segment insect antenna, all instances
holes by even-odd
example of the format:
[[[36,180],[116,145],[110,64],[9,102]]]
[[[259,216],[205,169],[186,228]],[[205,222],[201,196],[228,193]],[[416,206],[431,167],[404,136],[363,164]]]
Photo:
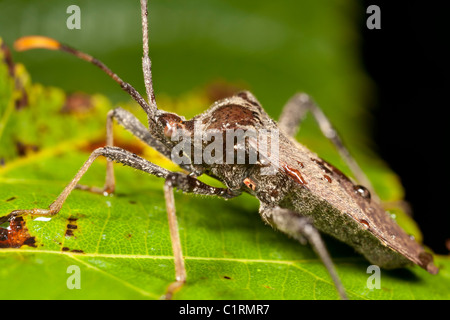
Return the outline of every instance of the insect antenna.
[[[143,70],[144,80],[146,91],[150,104],[154,106],[155,109],[157,109],[154,91],[153,86],[151,68],[151,61],[149,57],[148,32],[148,11],[147,0],[141,0],[141,11],[142,31],[143,49],[142,66]]]
[[[20,51],[24,51],[34,49],[38,49],[59,50],[73,55],[81,59],[91,63],[97,66],[121,86],[121,88],[129,94],[144,110],[148,114],[149,119],[153,120],[157,110],[155,103],[148,104],[135,88],[128,83],[122,80],[118,75],[113,72],[103,63],[90,55],[63,44],[52,38],[41,36],[26,36],[20,38],[15,41],[14,46],[15,50]]]

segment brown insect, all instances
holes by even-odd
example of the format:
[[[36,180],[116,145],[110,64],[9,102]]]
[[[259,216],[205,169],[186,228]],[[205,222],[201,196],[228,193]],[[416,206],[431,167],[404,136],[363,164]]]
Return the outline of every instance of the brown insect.
[[[17,50],[40,48],[64,51],[96,65],[120,85],[142,108],[148,116],[148,129],[130,113],[120,108],[109,111],[107,118],[107,146],[95,150],[72,180],[48,209],[16,210],[0,219],[0,223],[12,221],[22,215],[54,215],[60,211],[66,199],[74,188],[83,189],[101,193],[113,193],[115,188],[113,162],[118,162],[165,179],[164,191],[169,222],[172,245],[175,258],[175,281],[169,285],[165,297],[169,298],[186,283],[186,274],[178,231],[173,192],[174,187],[189,193],[217,196],[226,199],[233,198],[246,191],[260,200],[260,217],[270,225],[303,243],[305,239],[311,244],[326,266],[341,298],[346,299],[346,294],[318,231],[331,235],[349,245],[364,256],[372,263],[384,268],[399,268],[415,264],[434,274],[438,272],[431,255],[399,227],[384,210],[365,175],[350,155],[329,121],[317,105],[305,94],[298,94],[288,101],[278,122],[271,119],[254,96],[249,92],[245,91],[215,103],[203,113],[189,120],[179,115],[160,110],[157,106],[152,83],[151,62],[148,54],[147,1],[141,0],[143,40],[143,71],[148,101],[101,62],[91,56],[49,38],[35,36],[18,39],[14,45]],[[358,184],[354,183],[341,172],[293,139],[303,118],[308,111],[312,113],[324,135],[332,141],[355,175]],[[137,137],[190,173],[171,172],[121,148],[114,147],[112,129],[113,119]],[[208,159],[197,160],[198,153],[205,153],[210,145],[204,135],[214,132],[216,139],[240,130],[244,132],[256,132],[259,136],[250,136],[230,148],[224,143],[215,149],[214,160]],[[98,155],[108,158],[105,188],[79,186],[78,182]],[[212,187],[196,179],[204,173],[223,182],[226,188]],[[262,141],[276,141],[277,150],[261,149]],[[185,141],[200,140],[184,148],[180,148],[180,137]],[[243,151],[244,159],[248,160],[255,156],[256,161],[237,161],[239,151]],[[224,151],[221,156],[216,157],[220,150]]]

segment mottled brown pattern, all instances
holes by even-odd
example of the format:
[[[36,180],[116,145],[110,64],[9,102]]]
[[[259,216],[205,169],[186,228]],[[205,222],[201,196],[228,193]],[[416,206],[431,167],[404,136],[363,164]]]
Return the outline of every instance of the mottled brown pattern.
[[[247,108],[237,105],[226,105],[218,108],[211,113],[210,119],[205,119],[210,121],[210,126],[209,124],[208,129],[234,129],[241,128],[247,126],[253,126],[259,121],[255,117],[253,112]]]

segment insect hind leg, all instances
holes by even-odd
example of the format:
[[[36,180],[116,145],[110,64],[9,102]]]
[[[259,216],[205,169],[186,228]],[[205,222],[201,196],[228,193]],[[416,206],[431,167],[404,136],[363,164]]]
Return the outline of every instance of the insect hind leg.
[[[324,243],[318,231],[307,217],[301,216],[297,213],[291,210],[278,207],[269,208],[267,207],[261,207],[260,212],[264,220],[275,226],[279,230],[285,233],[295,239],[304,244],[306,239],[309,242],[316,253],[320,258],[327,269],[342,300],[346,300],[348,299],[343,286],[340,280]]]

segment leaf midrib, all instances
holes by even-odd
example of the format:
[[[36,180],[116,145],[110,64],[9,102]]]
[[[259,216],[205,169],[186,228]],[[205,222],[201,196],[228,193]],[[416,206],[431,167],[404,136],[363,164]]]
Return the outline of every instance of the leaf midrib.
[[[67,256],[85,265],[111,277],[144,295],[155,298],[159,298],[159,296],[135,286],[130,283],[123,280],[79,258],[84,257],[102,258],[123,259],[142,259],[165,260],[173,260],[174,256],[154,255],[137,255],[115,254],[91,253],[75,253],[49,250],[31,249],[7,248],[0,250],[0,253],[35,253],[54,254]],[[312,263],[321,263],[320,259],[281,260],[259,259],[233,258],[209,257],[184,256],[184,260],[203,261],[213,261],[228,262],[249,263],[280,264],[294,267],[314,277],[316,281],[321,281],[332,286],[335,286],[332,282],[327,280],[308,270],[301,267],[299,264]],[[341,258],[334,260],[335,264],[338,264],[340,260],[347,262],[351,259],[356,260],[361,260],[358,258]],[[362,296],[355,292],[348,290],[346,291],[362,299],[367,299],[366,297]]]

